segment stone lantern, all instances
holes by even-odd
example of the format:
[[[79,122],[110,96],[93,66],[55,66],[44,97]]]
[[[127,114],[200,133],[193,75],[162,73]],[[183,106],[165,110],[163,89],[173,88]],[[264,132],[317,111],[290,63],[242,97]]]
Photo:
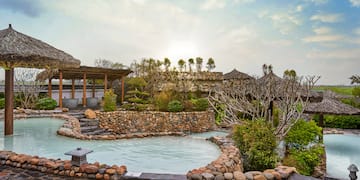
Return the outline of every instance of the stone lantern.
[[[351,180],[356,180],[357,178],[356,172],[358,172],[359,171],[356,165],[352,164],[347,168],[350,172],[349,176]]]
[[[86,155],[92,152],[93,152],[93,150],[89,150],[84,148],[78,147],[80,148],[77,148],[71,151],[65,153],[65,155],[69,155],[73,157],[72,158],[71,164],[77,166],[79,166],[83,164],[87,164],[87,160]]]

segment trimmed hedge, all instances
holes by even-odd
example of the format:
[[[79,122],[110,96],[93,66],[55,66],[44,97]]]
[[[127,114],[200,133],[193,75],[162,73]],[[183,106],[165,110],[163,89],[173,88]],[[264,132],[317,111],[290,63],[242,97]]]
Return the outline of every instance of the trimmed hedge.
[[[168,111],[171,112],[179,112],[183,110],[183,106],[180,101],[176,100],[172,100],[174,101],[169,102],[168,107]]]
[[[36,103],[36,109],[43,110],[54,110],[56,108],[57,104],[57,103],[54,99],[50,98],[41,98],[43,99],[39,99]]]

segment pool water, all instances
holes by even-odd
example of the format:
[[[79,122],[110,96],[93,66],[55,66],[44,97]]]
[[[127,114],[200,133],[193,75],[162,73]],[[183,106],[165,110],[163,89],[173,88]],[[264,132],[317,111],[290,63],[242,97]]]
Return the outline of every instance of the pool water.
[[[192,169],[204,166],[216,159],[220,155],[221,151],[216,145],[201,138],[181,137],[157,137],[137,139],[116,140],[106,141],[91,141],[74,139],[56,135],[56,131],[64,122],[63,120],[50,118],[32,118],[30,119],[14,121],[14,135],[3,137],[3,120],[0,124],[0,149],[13,151],[17,153],[22,153],[32,155],[38,155],[42,157],[52,158],[71,159],[70,155],[65,157],[64,153],[79,147],[90,149],[95,151],[87,155],[88,162],[93,162],[98,161],[110,165],[126,165],[129,172],[177,173],[185,173]]]
[[[360,136],[354,135],[337,135],[324,135],[324,142],[326,150],[327,162],[327,175],[330,177],[348,179],[349,172],[347,169],[350,164],[354,164],[360,167]]]

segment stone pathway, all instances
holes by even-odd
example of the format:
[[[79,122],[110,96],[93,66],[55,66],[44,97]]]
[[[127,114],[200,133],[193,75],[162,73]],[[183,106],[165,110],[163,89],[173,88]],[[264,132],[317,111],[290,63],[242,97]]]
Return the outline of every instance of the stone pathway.
[[[0,180],[45,180],[86,180],[83,178],[68,178],[61,176],[57,176],[39,172],[37,171],[26,170],[12,167],[4,165],[0,166]]]

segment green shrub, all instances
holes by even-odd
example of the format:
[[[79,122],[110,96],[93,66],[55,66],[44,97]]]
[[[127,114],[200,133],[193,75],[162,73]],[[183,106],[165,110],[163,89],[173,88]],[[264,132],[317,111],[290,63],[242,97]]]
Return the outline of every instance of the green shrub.
[[[183,110],[183,106],[180,101],[176,100],[172,100],[174,101],[169,102],[168,107],[168,111],[173,112],[179,112]]]
[[[317,143],[318,141],[317,137],[322,135],[321,134],[321,128],[316,125],[316,122],[312,121],[307,122],[304,120],[299,120],[299,121],[295,123],[291,129],[287,134],[285,137],[285,142],[293,148],[301,149],[304,148],[311,143]]]
[[[222,121],[225,116],[225,105],[223,104],[218,104],[216,105],[215,116],[215,123],[218,125],[220,125]]]
[[[110,89],[105,92],[104,99],[104,106],[103,108],[105,112],[114,111],[116,110],[116,99],[117,95],[115,94],[114,94],[113,90]]]
[[[45,110],[52,110],[56,108],[57,104],[57,103],[54,99],[50,98],[41,98],[43,99],[39,99],[36,103],[36,109]]]
[[[172,100],[173,96],[173,95],[172,91],[163,91],[159,93],[160,94],[155,95],[154,99],[155,103],[157,109],[161,111],[167,111],[168,109],[168,105],[171,100]]]
[[[323,148],[318,143],[318,136],[321,136],[321,128],[316,125],[316,122],[312,121],[299,120],[291,129],[287,134],[285,138],[285,142],[289,148],[288,152],[290,153],[282,160],[284,165],[296,167],[299,172],[304,175],[311,175],[314,169],[321,161],[321,157],[323,153]]]
[[[360,127],[360,116],[358,115],[354,116],[336,115],[328,115],[324,116],[324,125],[325,127],[334,128],[353,129],[359,129]]]
[[[241,153],[243,159],[243,163],[245,171],[258,170],[262,170],[274,168],[275,164],[277,160],[277,156],[275,152],[276,146],[277,148],[276,142],[276,138],[273,132],[272,126],[263,120],[255,120],[253,121],[244,121],[243,125],[238,125],[234,127],[233,138],[235,142]]]
[[[295,167],[299,173],[304,175],[311,176],[313,172],[315,167],[321,162],[321,158],[324,153],[324,151],[323,147],[319,146],[313,146],[312,148],[306,149],[301,150],[295,149],[290,150],[290,154],[286,157],[284,158],[283,163],[284,165],[289,166]]]
[[[352,91],[352,95],[356,97],[360,97],[360,86],[356,86],[358,87],[354,87]]]
[[[0,109],[4,109],[5,105],[5,98],[0,98]]]
[[[5,98],[5,96],[4,92],[0,92],[0,98]]]
[[[198,98],[200,99],[196,99],[192,100],[192,102],[194,106],[194,110],[197,111],[204,111],[208,109],[209,105],[209,103],[207,99],[205,98]]]
[[[341,99],[341,101],[345,104],[347,104],[354,107],[359,108],[360,108],[360,101],[356,101],[356,99],[354,98],[344,98],[346,99]]]

